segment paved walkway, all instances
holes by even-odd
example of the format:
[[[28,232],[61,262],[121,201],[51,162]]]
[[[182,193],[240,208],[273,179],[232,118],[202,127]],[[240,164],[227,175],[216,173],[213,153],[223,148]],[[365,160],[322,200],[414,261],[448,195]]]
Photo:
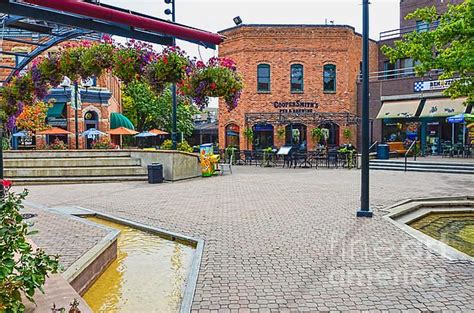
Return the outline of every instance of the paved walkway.
[[[48,206],[81,206],[189,235],[205,239],[205,248],[193,306],[194,311],[265,311],[378,310],[474,310],[474,264],[467,262],[451,262],[433,253],[418,241],[383,219],[385,207],[408,198],[474,194],[474,179],[469,175],[460,175],[374,171],[371,175],[371,200],[375,213],[372,219],[356,219],[355,212],[359,203],[359,170],[271,169],[251,167],[235,167],[235,175],[155,185],[140,183],[52,186],[32,186],[29,201]]]

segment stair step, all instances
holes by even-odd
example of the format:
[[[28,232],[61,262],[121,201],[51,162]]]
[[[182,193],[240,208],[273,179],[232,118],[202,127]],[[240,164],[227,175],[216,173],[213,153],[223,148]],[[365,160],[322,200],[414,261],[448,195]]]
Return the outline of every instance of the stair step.
[[[15,169],[9,168],[5,169],[4,173],[5,177],[13,177],[17,178],[28,177],[79,177],[102,176],[124,176],[143,175],[147,174],[147,169],[139,166],[124,166],[122,167],[82,167],[72,168],[74,167],[66,168],[57,167],[45,168],[21,168]]]
[[[117,157],[79,158],[45,158],[23,159],[4,159],[4,166],[6,169],[15,168],[46,168],[50,167],[54,168],[73,167],[100,167],[107,166],[111,167],[130,166],[140,166],[142,162],[138,159],[123,157]]]
[[[440,173],[461,174],[474,174],[473,170],[452,169],[448,169],[426,168],[417,168],[407,167],[407,171],[416,172],[423,172]],[[404,171],[404,167],[392,167],[380,166],[370,165],[370,169],[373,170],[379,170],[398,171]]]
[[[142,181],[147,181],[147,175],[135,175],[133,176],[110,176],[106,177],[100,176],[78,177],[41,177],[19,178],[15,178],[11,179],[15,185],[34,185],[57,184],[71,184],[94,183],[115,183],[119,182]]]
[[[114,150],[70,150],[54,151],[44,150],[46,151],[38,150],[28,152],[24,151],[8,151],[4,152],[4,159],[34,159],[41,158],[39,159],[49,158],[87,158],[110,157],[130,157],[131,155],[130,151]]]
[[[418,161],[409,161],[406,163],[410,165],[413,164],[419,165],[434,166],[442,166],[457,167],[457,166],[473,168],[474,170],[474,163],[462,162],[438,162]],[[382,165],[391,164],[405,164],[405,162],[401,160],[400,161],[396,160],[392,161],[393,160],[378,160],[374,159],[376,160],[370,160],[371,165],[372,164],[384,164]]]
[[[407,164],[407,168],[416,169],[431,169],[435,170],[440,169],[445,170],[453,170],[473,171],[474,173],[474,167],[462,166],[456,166],[438,165],[416,164]],[[391,168],[403,168],[404,170],[404,164],[400,164],[380,163],[372,163],[372,162],[368,164],[371,166],[377,166]]]

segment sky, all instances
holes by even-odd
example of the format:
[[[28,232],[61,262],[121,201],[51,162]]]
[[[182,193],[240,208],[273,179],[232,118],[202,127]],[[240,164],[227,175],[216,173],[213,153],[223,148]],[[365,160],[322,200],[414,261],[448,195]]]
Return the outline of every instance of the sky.
[[[187,25],[213,32],[225,29],[234,26],[233,17],[240,16],[244,24],[322,24],[329,23],[349,25],[355,27],[357,32],[362,33],[362,0],[276,0],[176,0],[176,21],[181,24]],[[369,15],[369,25],[370,38],[378,40],[380,32],[399,28],[399,0],[371,0]],[[101,0],[101,2],[164,19],[170,19],[163,11],[171,5],[165,4],[164,0]],[[191,56],[195,56],[204,61],[213,56],[217,56],[217,51],[178,40],[177,44]],[[214,100],[211,106],[215,106]]]

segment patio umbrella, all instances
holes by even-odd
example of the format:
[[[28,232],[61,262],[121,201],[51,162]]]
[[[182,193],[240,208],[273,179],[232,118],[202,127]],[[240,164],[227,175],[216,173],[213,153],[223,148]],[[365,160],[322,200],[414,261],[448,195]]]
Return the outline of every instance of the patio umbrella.
[[[28,132],[24,130],[17,132],[11,135],[14,137],[26,137],[28,136]]]
[[[122,144],[122,136],[125,135],[133,135],[138,134],[138,132],[134,130],[127,128],[121,126],[121,127],[116,128],[111,130],[107,132],[110,135],[116,135],[120,136],[120,147]]]
[[[62,129],[58,127],[52,127],[52,128],[42,131],[35,133],[38,135],[67,135],[72,134],[72,133],[66,130]]]
[[[153,130],[149,130],[150,133],[158,135],[167,135],[170,133],[157,129],[151,129]]]
[[[134,136],[137,138],[143,138],[152,137],[159,136],[156,134],[152,133],[148,131],[144,131],[146,132],[142,132]]]
[[[91,137],[106,135],[106,133],[100,131],[94,128],[92,128],[85,131],[81,134],[82,137],[86,137],[93,136]]]

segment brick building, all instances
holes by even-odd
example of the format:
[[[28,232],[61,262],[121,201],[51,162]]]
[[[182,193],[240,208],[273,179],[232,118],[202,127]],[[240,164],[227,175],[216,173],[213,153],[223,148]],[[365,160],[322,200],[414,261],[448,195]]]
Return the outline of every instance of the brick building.
[[[417,62],[409,58],[402,59],[392,64],[384,54],[379,51],[378,56],[378,70],[370,73],[370,116],[372,120],[372,141],[385,142],[392,142],[395,147],[408,140],[419,140],[423,154],[441,154],[444,146],[449,146],[468,142],[467,133],[462,124],[451,124],[446,121],[447,117],[465,112],[470,112],[471,108],[463,105],[464,98],[452,100],[442,95],[442,91],[449,86],[450,80],[438,80],[441,71],[434,70],[422,77],[416,77],[414,68]],[[455,5],[460,4],[464,0],[401,0],[400,5],[400,29],[383,31],[380,35],[378,43],[379,48],[385,45],[392,46],[396,40],[400,40],[402,35],[415,31],[422,32],[431,30],[437,27],[437,23],[429,25],[421,21],[411,20],[405,20],[405,16],[419,8],[430,6],[435,6],[439,14],[444,13],[447,9],[448,4]],[[362,100],[362,84],[358,83],[359,113]]]
[[[88,88],[80,88],[81,107],[77,110],[78,118],[78,133],[80,134],[87,129],[94,128],[106,133],[112,128],[126,125],[119,124],[125,117],[121,115],[122,110],[121,103],[121,85],[118,79],[110,74],[107,74],[102,77],[93,79],[93,85]],[[73,135],[47,136],[37,136],[31,140],[26,140],[26,143],[38,146],[51,142],[56,138],[60,139],[68,144],[69,148],[75,148],[75,116],[76,112],[70,105],[72,96],[71,92],[71,88],[53,88],[45,100],[54,99],[55,103],[48,113],[47,123],[52,126],[58,127],[69,131]],[[40,35],[19,29],[14,30],[9,29],[2,41],[1,48],[3,52],[0,56],[0,80],[4,82],[12,72],[24,59],[23,54],[27,54],[37,47],[36,45],[27,44],[26,42],[42,42]],[[79,136],[79,148],[91,148],[91,144],[94,138],[88,138]],[[56,52],[60,46],[53,46],[44,53]]]
[[[362,38],[352,27],[344,25],[240,25],[219,32],[227,38],[219,47],[219,57],[229,57],[236,61],[238,68],[244,79],[245,87],[238,107],[230,112],[226,111],[223,101],[219,101],[219,144],[221,148],[231,145],[244,149],[261,149],[272,146],[297,145],[312,149],[316,144],[310,135],[312,128],[323,127],[330,130],[329,145],[337,145],[349,142],[357,144],[357,129],[355,116],[357,115],[357,78],[360,72]],[[376,42],[370,41],[371,58],[370,65],[371,71],[376,71],[378,54]],[[253,139],[250,143],[245,137],[246,129],[253,129]],[[344,129],[349,129],[353,136],[343,136]]]

